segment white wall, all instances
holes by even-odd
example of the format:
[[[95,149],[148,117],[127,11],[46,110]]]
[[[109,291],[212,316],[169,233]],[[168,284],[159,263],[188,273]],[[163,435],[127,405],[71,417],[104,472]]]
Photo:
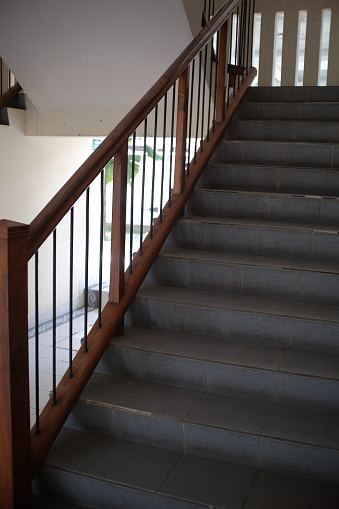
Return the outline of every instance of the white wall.
[[[0,151],[1,155],[0,178],[0,218],[12,220],[29,224],[59,189],[92,152],[92,138],[58,137],[25,137],[25,111],[9,109],[10,126],[0,126]],[[68,219],[57,229],[58,247],[58,273],[66,276],[58,282],[57,303],[58,315],[67,311],[66,303],[68,298],[68,278],[69,228]],[[85,228],[84,205],[80,203],[75,210],[76,222],[75,234],[82,244],[75,253],[76,258],[73,295],[76,307],[81,305],[83,301],[84,277],[84,264],[83,245]],[[48,242],[39,254],[41,271],[40,286],[40,312],[44,321],[50,319],[52,306],[50,293],[51,277],[51,242]],[[98,240],[91,239],[90,284],[97,283]],[[91,231],[98,222],[98,211],[97,202],[98,188],[95,184],[91,189]],[[30,264],[30,317],[33,312],[32,262]]]

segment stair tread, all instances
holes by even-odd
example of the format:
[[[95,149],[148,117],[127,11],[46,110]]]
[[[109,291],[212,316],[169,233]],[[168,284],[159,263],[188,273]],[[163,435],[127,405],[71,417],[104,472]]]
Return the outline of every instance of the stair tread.
[[[110,493],[111,497],[118,493],[120,502],[123,498],[123,488],[129,492],[129,508],[134,499],[134,507],[159,507],[173,507],[177,501],[192,508],[217,506],[224,509],[238,508],[249,509],[261,506],[273,507],[277,498],[292,509],[301,509],[326,505],[327,509],[335,508],[339,498],[338,487],[331,485],[282,474],[261,472],[254,468],[239,466],[229,463],[167,451],[145,445],[133,444],[111,438],[99,437],[90,433],[64,428],[59,436],[46,461],[47,469],[58,468],[74,473],[81,471],[86,478],[79,495],[86,504],[102,498],[106,494]],[[117,491],[112,490],[112,483],[118,487]]]
[[[286,347],[257,342],[253,343],[229,340],[225,341],[212,338],[208,336],[200,336],[163,330],[157,330],[133,326],[125,328],[125,334],[121,337],[112,339],[111,345],[122,348],[128,348],[158,355],[178,356],[183,358],[206,361],[213,363],[272,371],[278,373],[286,373],[339,381],[339,355],[306,348]]]
[[[203,261],[214,263],[262,267],[269,268],[275,268],[293,270],[310,271],[314,272],[339,274],[339,263],[331,262],[319,261],[267,256],[254,255],[238,253],[231,253],[219,251],[198,250],[173,247],[163,247],[158,256],[163,257],[176,258],[188,260]]]
[[[309,303],[297,301],[246,295],[242,295],[200,290],[157,285],[152,285],[144,284],[140,289],[137,295],[140,298],[171,302],[193,306],[200,306],[216,308],[228,310],[233,310],[263,314],[290,317],[315,321],[319,321],[339,323],[339,306],[334,306]]]
[[[202,216],[192,215],[190,216],[186,216],[179,219],[180,222],[191,222],[198,223],[227,225],[247,227],[268,228],[291,229],[295,230],[333,234],[339,234],[339,229],[337,225],[323,225],[307,223],[282,221],[275,221],[260,219],[243,218],[233,217],[207,216]]]
[[[247,399],[209,393],[135,380],[127,376],[95,373],[88,384],[80,398],[84,402],[100,405],[110,406],[118,411],[134,412],[155,418],[175,420],[192,425],[204,426],[269,438],[290,441],[317,447],[322,447],[339,451],[338,432],[338,425],[339,413],[295,407],[274,403],[269,403]]]

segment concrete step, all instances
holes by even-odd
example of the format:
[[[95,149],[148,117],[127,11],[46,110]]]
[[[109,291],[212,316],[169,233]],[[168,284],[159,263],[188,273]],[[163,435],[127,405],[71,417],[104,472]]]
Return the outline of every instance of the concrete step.
[[[230,293],[266,297],[289,299],[299,301],[332,305],[339,305],[339,263],[298,260],[292,259],[207,251],[169,248],[163,248],[152,267],[146,279],[146,283]]]
[[[251,191],[224,190],[214,189],[199,189],[194,190],[185,208],[186,215],[221,217],[231,217],[259,219],[270,221],[300,222],[314,224],[339,226],[339,197],[334,197],[277,193],[267,193]]]
[[[339,122],[322,121],[324,122],[311,120],[307,121],[293,120],[254,120],[238,119],[237,121],[233,121],[225,133],[225,139],[232,140],[238,139],[245,140],[269,141],[319,143],[339,143]]]
[[[303,348],[313,348],[327,352],[339,353],[339,307],[295,301],[226,293],[144,284],[133,301],[126,315],[126,325],[138,326],[196,335],[208,335],[213,339],[267,343],[277,346]]]
[[[339,499],[338,486],[318,482],[280,473],[261,472],[255,468],[236,465],[228,462],[174,452],[143,445],[128,443],[124,441],[65,428],[59,436],[36,480],[35,487],[46,484],[56,496],[67,498],[73,502],[89,508],[100,507],[119,509],[196,509],[216,507],[223,509],[237,508],[250,509],[257,507],[276,507],[276,499],[284,507],[295,509],[306,509],[321,507],[328,509],[336,509]]]
[[[98,373],[126,375],[145,382],[152,382],[209,393],[293,406],[339,412],[339,355],[319,351],[299,348],[275,346],[271,344],[228,341],[212,338],[208,335],[201,336],[170,331],[126,326],[124,335],[112,340],[97,368]]]
[[[216,149],[211,159],[211,163],[240,164],[269,165],[323,168],[331,169],[334,168],[339,168],[339,143],[297,143],[270,141],[234,140],[227,140],[223,139]]]
[[[307,195],[308,194],[322,196],[339,196],[339,169],[333,169],[302,168],[294,167],[231,164],[211,164],[204,170],[196,188],[221,189],[287,193]]]
[[[270,102],[267,100],[264,102],[252,102],[248,99],[239,110],[237,114],[237,119],[270,120],[290,120],[313,121],[319,122],[320,121],[339,121],[339,100],[335,101],[309,102]]]
[[[127,376],[95,373],[87,386],[67,423],[67,426],[106,437],[159,448],[165,448],[168,456],[173,452],[219,460],[253,468],[293,474],[320,481],[338,484],[339,474],[338,413],[301,408],[209,393],[135,380]],[[102,456],[97,462],[97,468],[104,472],[107,465]],[[292,450],[297,451],[298,458],[294,463],[289,456]],[[72,461],[78,462],[81,456]],[[107,425],[103,431],[103,422]]]
[[[255,255],[335,262],[339,262],[339,227],[325,225],[323,226],[309,224],[286,222],[268,221],[251,219],[193,216],[182,218],[177,222],[166,242],[166,247],[177,247],[197,250],[222,251],[229,253],[238,253]]]

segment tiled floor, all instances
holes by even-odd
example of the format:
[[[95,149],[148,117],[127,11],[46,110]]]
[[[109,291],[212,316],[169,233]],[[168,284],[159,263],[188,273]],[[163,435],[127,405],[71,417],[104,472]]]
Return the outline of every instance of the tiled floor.
[[[39,334],[39,409],[41,411],[49,399],[49,395],[52,389],[52,375],[53,371],[52,362],[52,356],[53,350],[52,346],[53,340],[53,330],[51,329]],[[56,328],[57,337],[56,354],[56,382],[58,383],[68,368],[69,354],[69,323],[66,322]],[[35,337],[29,338],[29,358],[30,392],[31,425],[35,424],[36,416],[36,392],[35,367],[36,363],[35,352]],[[73,358],[81,344],[81,340],[84,336],[84,314],[73,319],[72,352]],[[88,313],[88,331],[97,319],[98,314],[98,310],[93,310]]]

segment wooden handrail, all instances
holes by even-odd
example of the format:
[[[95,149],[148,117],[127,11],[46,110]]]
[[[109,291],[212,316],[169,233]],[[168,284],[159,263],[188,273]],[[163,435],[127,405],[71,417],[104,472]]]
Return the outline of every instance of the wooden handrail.
[[[22,86],[18,83],[14,85],[5,92],[4,93],[4,94],[0,96],[0,108],[5,106],[15,97],[22,91]]]
[[[98,175],[102,169],[111,159],[125,141],[141,123],[185,70],[193,59],[222,25],[238,4],[240,0],[228,0],[211,19],[208,23],[153,86],[105,139],[61,189],[31,223],[31,233],[29,243],[29,259],[33,255],[81,195]]]

